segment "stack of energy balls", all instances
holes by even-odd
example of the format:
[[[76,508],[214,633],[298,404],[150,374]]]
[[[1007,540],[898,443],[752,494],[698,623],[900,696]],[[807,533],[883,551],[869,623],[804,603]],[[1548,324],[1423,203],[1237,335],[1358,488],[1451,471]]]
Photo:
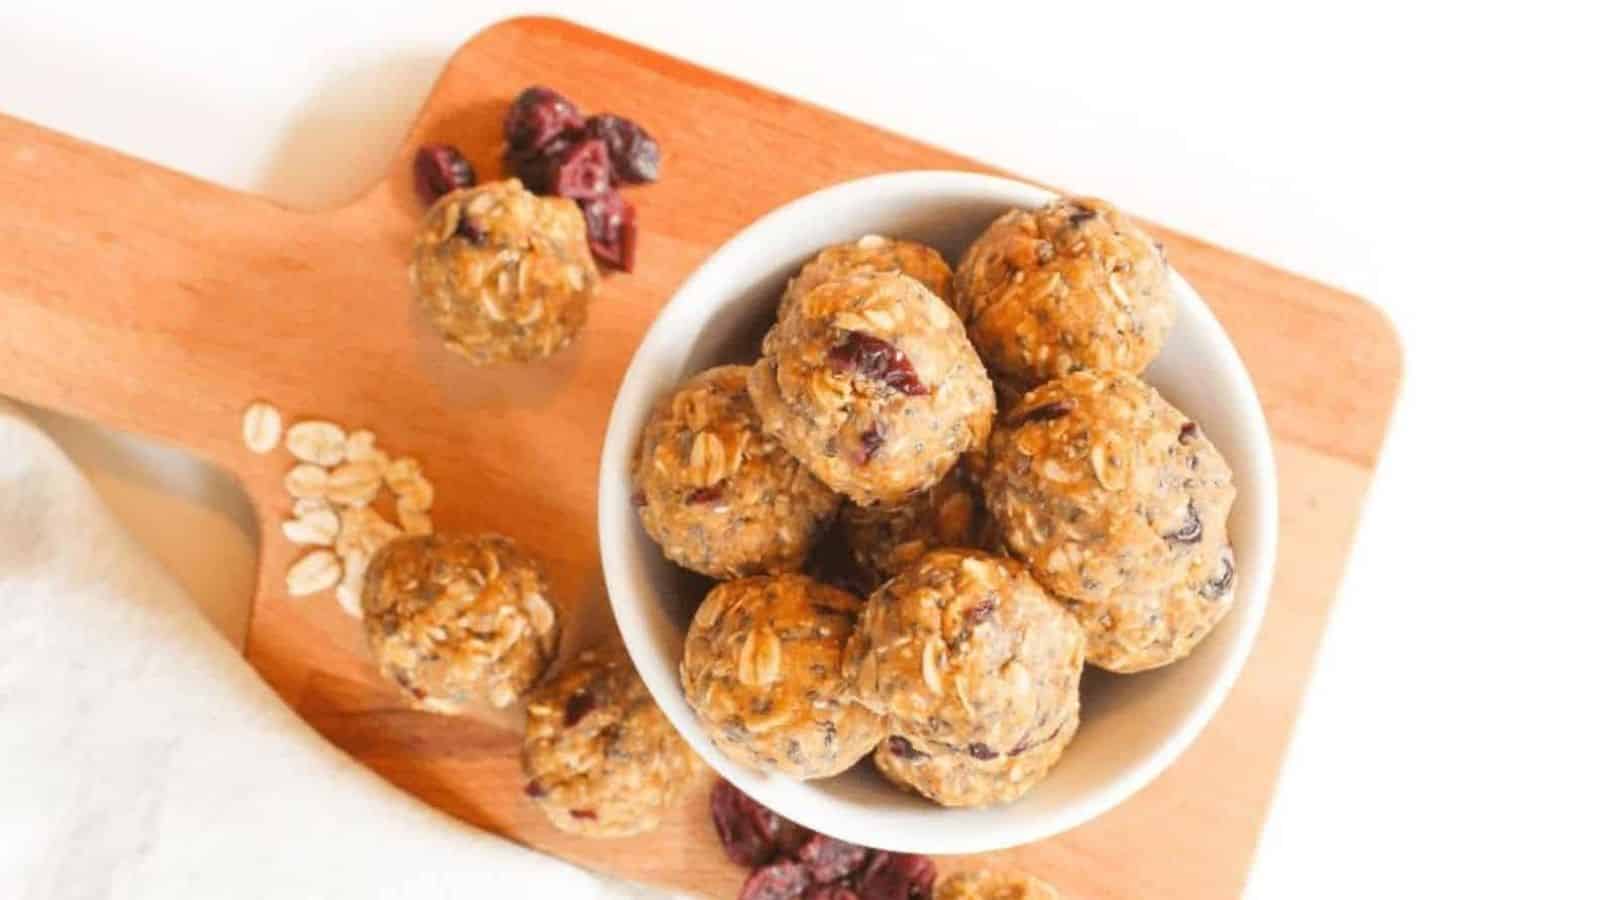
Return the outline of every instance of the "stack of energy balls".
[[[1232,604],[1234,565],[1226,524],[1235,493],[1229,467],[1199,427],[1138,377],[1160,351],[1176,317],[1164,250],[1149,235],[1105,201],[1073,197],[1002,215],[968,249],[954,273],[933,247],[874,235],[823,250],[789,282],[755,364],[721,366],[694,376],[658,402],[642,434],[633,466],[634,499],[643,526],[673,563],[721,581],[709,591],[691,623],[679,672],[687,698],[713,743],[733,761],[804,780],[834,776],[869,756],[888,780],[948,807],[1012,802],[1037,784],[1062,758],[1078,727],[1083,665],[1131,674],[1179,661],[1210,632]]]

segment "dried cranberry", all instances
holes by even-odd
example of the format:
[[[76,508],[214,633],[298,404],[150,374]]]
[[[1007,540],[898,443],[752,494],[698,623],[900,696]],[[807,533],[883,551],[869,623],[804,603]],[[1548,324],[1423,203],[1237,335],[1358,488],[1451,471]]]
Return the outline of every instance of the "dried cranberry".
[[[714,485],[716,486],[696,488],[688,493],[687,502],[692,505],[696,505],[714,503],[722,499],[724,493],[722,485]]]
[[[569,813],[574,819],[591,820],[597,820],[597,813],[591,809],[570,809]]]
[[[530,798],[537,799],[544,797],[547,792],[541,783],[537,781],[529,781],[524,789],[524,793]]]
[[[1181,444],[1187,444],[1191,442],[1196,435],[1198,430],[1196,423],[1190,421],[1185,423],[1180,427],[1178,439]]]
[[[825,883],[843,879],[863,867],[867,860],[869,849],[818,833],[812,835],[793,852],[794,859],[806,867],[813,880]]]
[[[860,434],[858,451],[856,457],[856,462],[860,465],[865,465],[871,461],[882,447],[886,439],[880,424],[875,423]]]
[[[606,264],[626,272],[632,272],[635,259],[637,231],[633,206],[614,191],[597,197],[579,201],[587,223],[589,247],[595,257]]]
[[[638,124],[624,117],[611,114],[600,114],[589,117],[585,124],[585,135],[602,140],[606,144],[614,173],[623,181],[631,183],[653,182],[659,178],[660,148],[656,141]]]
[[[539,186],[531,189],[577,200],[593,198],[611,191],[610,166],[604,143],[593,138],[566,144],[550,145],[536,158],[543,167],[542,175],[536,178]]]
[[[859,877],[857,891],[861,900],[930,900],[936,875],[936,865],[927,856],[882,851],[877,851]]]
[[[1019,425],[1032,422],[1053,420],[1068,415],[1075,405],[1075,401],[1069,398],[1061,401],[1052,401],[1022,412],[1012,418],[1015,425]]]
[[[459,218],[454,236],[462,237],[474,245],[481,246],[487,241],[487,232],[476,222],[464,214]]]
[[[804,896],[803,900],[859,900],[859,895],[847,885],[840,884],[813,885]]]
[[[843,342],[831,348],[827,357],[830,368],[842,374],[854,373],[869,379],[880,381],[903,394],[916,396],[927,395],[928,389],[919,379],[907,355],[889,342],[857,331],[848,331]]]
[[[476,176],[472,166],[456,147],[446,144],[428,144],[419,147],[415,156],[413,169],[415,188],[419,198],[425,206],[430,206],[440,197],[456,189],[470,187],[476,184]]]
[[[888,748],[891,754],[900,758],[912,761],[928,758],[928,754],[916,749],[907,738],[899,735],[893,735],[888,738]]]
[[[563,721],[564,727],[570,728],[576,725],[590,712],[596,707],[596,699],[588,690],[581,690],[570,696],[565,706]]]
[[[976,759],[983,761],[995,759],[999,754],[985,743],[979,742],[973,742],[968,747],[969,754]]]
[[[738,900],[799,900],[812,884],[806,870],[801,864],[790,861],[780,861],[757,869],[751,873],[738,895]]]
[[[1202,586],[1200,591],[1201,595],[1209,599],[1219,599],[1232,588],[1235,578],[1234,555],[1231,546],[1224,548],[1219,561],[1222,568],[1221,572]]]
[[[1184,521],[1176,531],[1163,535],[1165,541],[1170,544],[1192,544],[1200,541],[1203,534],[1203,525],[1194,503],[1190,501],[1186,508]]]
[[[644,507],[648,505],[648,499],[643,491],[636,491],[631,494],[630,499],[633,506],[638,507]]]
[[[503,128],[506,143],[512,151],[538,150],[565,131],[583,128],[583,119],[575,105],[565,97],[552,89],[535,85],[523,91],[513,102],[507,112]]]
[[[1008,756],[1013,757],[1023,754],[1043,744],[1053,740],[1058,737],[1065,725],[1058,725],[1049,735],[1042,740],[1033,741],[1029,741],[1026,737],[1007,753]]]
[[[968,628],[975,627],[991,618],[996,608],[996,600],[992,594],[985,597],[969,609],[964,616]]]
[[[714,825],[723,848],[733,862],[746,867],[758,866],[770,860],[777,852],[776,842],[782,826],[782,819],[725,781],[719,780],[711,792],[711,811]]]

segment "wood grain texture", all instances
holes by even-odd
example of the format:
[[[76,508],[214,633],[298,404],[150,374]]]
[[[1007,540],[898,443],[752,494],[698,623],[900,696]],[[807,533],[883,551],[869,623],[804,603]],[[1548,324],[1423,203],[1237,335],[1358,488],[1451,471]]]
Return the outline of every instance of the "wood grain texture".
[[[280,486],[286,456],[251,457],[239,442],[239,414],[252,399],[269,398],[291,416],[313,415],[375,429],[386,449],[419,457],[440,489],[435,518],[441,529],[497,529],[518,538],[547,562],[555,590],[576,625],[567,648],[611,636],[595,544],[595,485],[604,420],[634,345],[677,284],[723,240],[779,203],[853,176],[912,168],[992,169],[560,20],[522,19],[488,28],[452,58],[389,172],[353,204],[317,213],[291,211],[0,116],[0,345],[0,392],[185,447],[235,475],[256,504],[264,540],[247,656],[284,699],[332,741],[403,788],[472,823],[599,870],[717,897],[733,897],[743,874],[721,857],[706,813],[705,782],[657,834],[615,842],[584,841],[557,833],[520,797],[515,733],[497,725],[410,713],[367,666],[357,627],[327,598],[291,602],[281,586],[293,549],[277,536],[289,503]],[[992,856],[991,863],[1020,866],[1058,883],[1069,897],[1231,897],[1240,891],[1400,379],[1400,349],[1386,320],[1359,299],[1157,227],[1174,264],[1208,300],[1236,343],[1261,393],[1279,453],[1282,537],[1277,582],[1259,643],[1232,696],[1190,751],[1143,793],[1096,821],[1052,840]],[[558,85],[585,108],[638,116],[660,139],[666,154],[662,183],[631,191],[643,227],[636,275],[607,277],[586,333],[574,348],[546,365],[476,371],[448,355],[411,308],[404,269],[419,211],[410,190],[408,159],[422,140],[456,142],[483,172],[495,173],[500,112],[524,84]]]

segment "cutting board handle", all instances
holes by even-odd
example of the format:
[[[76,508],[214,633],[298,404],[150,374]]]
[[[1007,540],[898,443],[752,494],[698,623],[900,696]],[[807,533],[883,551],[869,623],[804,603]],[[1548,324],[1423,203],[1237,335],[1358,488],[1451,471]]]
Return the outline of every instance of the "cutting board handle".
[[[218,335],[242,342],[262,333],[271,308],[258,302],[249,278],[275,254],[283,265],[293,265],[283,240],[314,239],[314,218],[0,114],[0,393],[184,446],[221,463],[237,443],[237,433],[194,433],[196,420],[237,421],[229,416],[196,416],[196,404],[243,404],[249,399],[218,396],[211,377],[227,357]],[[236,328],[218,327],[218,319],[236,319]]]

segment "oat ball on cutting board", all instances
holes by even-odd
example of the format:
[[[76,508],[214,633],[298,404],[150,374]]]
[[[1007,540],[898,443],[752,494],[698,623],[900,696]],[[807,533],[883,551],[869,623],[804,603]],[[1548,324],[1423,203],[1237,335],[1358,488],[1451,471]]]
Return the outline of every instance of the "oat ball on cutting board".
[[[571,199],[532,195],[515,178],[448,193],[430,207],[414,245],[410,276],[413,292],[424,313],[452,350],[476,364],[544,359],[568,345],[585,324],[588,305],[598,283],[598,271],[588,248],[584,216]]]
[[[1079,720],[1075,701],[1071,715],[1057,730],[1034,743],[1020,745],[1004,752],[983,750],[975,754],[971,747],[955,747],[931,741],[920,741],[901,735],[892,735],[878,746],[873,758],[876,768],[893,784],[947,807],[976,807],[1002,805],[1019,799],[1041,781],[1057,763],[1076,732]]]
[[[719,366],[695,376],[657,403],[645,427],[632,466],[634,500],[643,527],[672,562],[719,580],[799,569],[833,519],[842,498],[819,481],[772,437],[764,433],[747,391],[749,366]]]
[[[482,701],[501,709],[529,690],[555,657],[560,629],[558,613],[537,563],[507,538],[494,535],[429,535],[400,537],[386,543],[369,562],[362,594],[363,622],[370,647],[381,672],[404,689],[416,707],[439,712],[454,712],[464,703]]]
[[[885,735],[882,717],[853,701],[841,671],[841,657],[863,603],[856,596],[797,574],[749,577],[712,588],[698,609],[687,634],[680,673],[686,697],[714,744],[731,758],[753,768],[803,779],[828,777],[846,769],[868,754]]]
[[[1021,872],[984,869],[951,873],[940,878],[935,887],[933,900],[1060,900],[1060,895],[1054,887],[1039,879]]]
[[[1158,354],[1174,322],[1177,310],[1161,245],[1112,205],[1096,198],[1059,198],[1036,211],[1011,210],[992,223],[964,254],[954,277],[955,306],[966,324],[970,338],[997,379],[1025,389],[1084,367],[1141,373]]]
[[[702,764],[660,711],[629,661],[620,652],[586,650],[560,675],[536,689],[530,697],[521,764],[528,779],[525,791],[558,829],[591,837],[621,837],[653,830],[678,799]]]
[[[962,750],[980,761],[1032,746],[1076,719],[1085,641],[1081,626],[1037,584],[1020,563],[977,550],[947,549],[930,552],[872,593],[845,653],[845,672],[862,704],[885,715],[890,733],[931,745]]]
[[[898,504],[881,504],[865,507],[847,502],[841,510],[840,523],[845,542],[857,564],[880,581],[888,578],[917,560],[928,551],[946,547],[968,547],[986,549],[991,530],[986,527],[978,488],[971,481],[964,465],[956,465],[937,485]]]
[[[993,386],[952,310],[913,278],[899,274],[850,275],[820,284],[795,302],[764,338],[761,358],[750,374],[750,393],[765,429],[826,484],[859,504],[896,503],[939,482],[963,453],[987,441],[995,405]]]
[[[1229,465],[1196,424],[1133,375],[1085,371],[1043,385],[1026,395],[1000,424],[990,445],[984,491],[989,512],[1012,554],[1025,562],[1041,584],[1062,600],[1083,625],[1089,639],[1088,662],[1116,672],[1136,672],[1164,665],[1186,656],[1229,610],[1233,596],[1234,564],[1226,523],[1236,493]]]
[[[948,304],[952,302],[952,270],[939,252],[933,248],[916,242],[877,235],[866,235],[854,241],[827,247],[810,260],[786,286],[779,305],[780,318],[792,303],[823,282],[854,274],[901,273],[915,279]]]

